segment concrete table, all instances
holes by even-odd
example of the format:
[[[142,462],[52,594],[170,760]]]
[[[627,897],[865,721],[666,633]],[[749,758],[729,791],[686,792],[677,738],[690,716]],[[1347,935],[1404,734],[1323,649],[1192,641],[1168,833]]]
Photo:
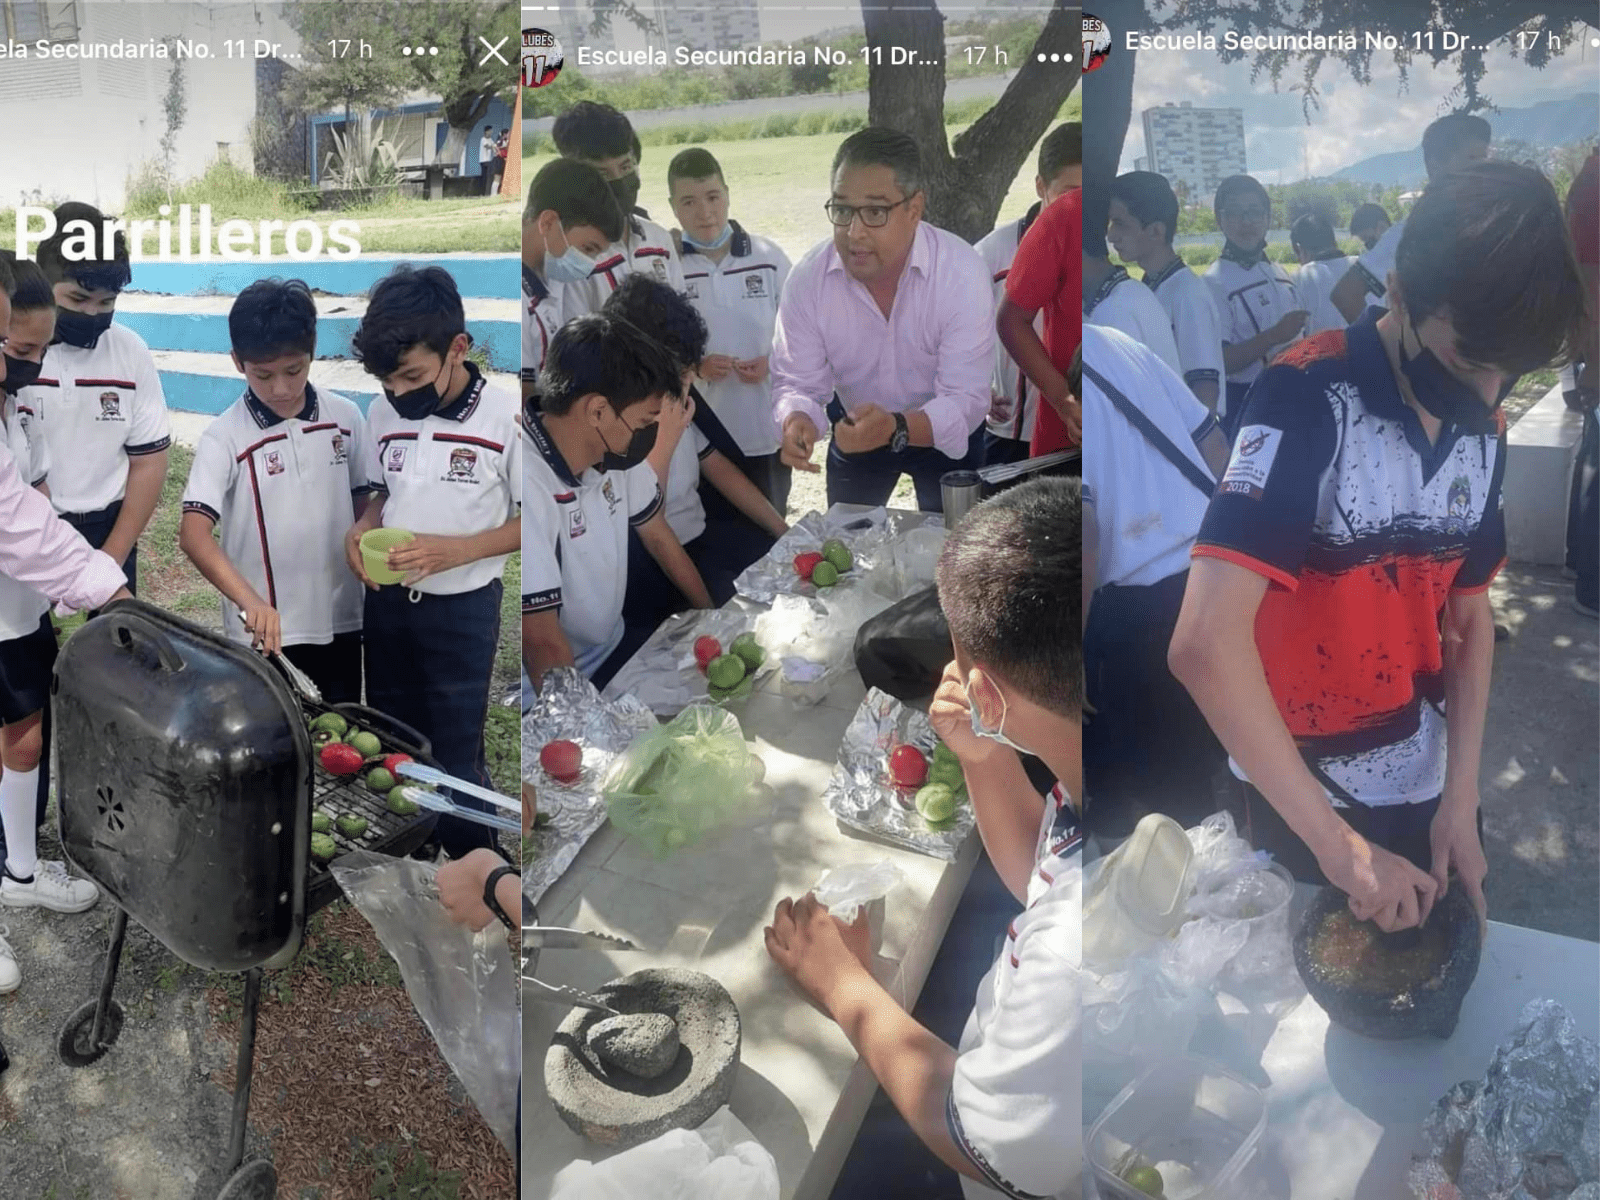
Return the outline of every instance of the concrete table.
[[[546,950],[538,962],[540,980],[591,990],[614,978],[650,966],[681,966],[706,972],[729,988],[743,1021],[743,1048],[730,1108],[776,1159],[784,1200],[826,1200],[877,1085],[839,1028],[804,998],[766,953],[762,932],[780,898],[804,894],[829,867],[888,859],[901,868],[907,883],[889,896],[875,975],[904,1007],[913,1007],[981,847],[975,830],[953,863],[913,853],[844,829],[821,803],[842,736],[866,691],[853,671],[817,706],[801,707],[772,691],[777,676],[765,677],[739,713],[742,728],[763,760],[773,795],[772,815],[756,826],[729,831],[706,846],[657,861],[607,824],[586,844],[571,866],[540,900],[540,918],[548,924],[612,933],[633,940],[643,951]],[[545,1200],[554,1175],[572,1160],[607,1158],[608,1151],[577,1136],[561,1121],[543,1093],[544,1056],[553,1033],[568,1009],[529,1001],[524,1007],[523,1199]]]
[[[1263,1088],[1269,1104],[1267,1130],[1233,1200],[1393,1200],[1410,1196],[1404,1182],[1424,1119],[1455,1083],[1483,1078],[1497,1046],[1508,1038],[1525,1003],[1543,997],[1561,1002],[1587,1037],[1600,1037],[1600,999],[1594,982],[1600,974],[1600,944],[1491,921],[1478,976],[1466,998],[1455,1034],[1448,1040],[1372,1041],[1335,1026],[1303,990],[1272,1007],[1279,1017],[1228,996],[1219,997],[1221,1012],[1202,1023],[1190,1045],[1191,1052],[1213,1060]],[[1297,910],[1314,889],[1297,887]]]

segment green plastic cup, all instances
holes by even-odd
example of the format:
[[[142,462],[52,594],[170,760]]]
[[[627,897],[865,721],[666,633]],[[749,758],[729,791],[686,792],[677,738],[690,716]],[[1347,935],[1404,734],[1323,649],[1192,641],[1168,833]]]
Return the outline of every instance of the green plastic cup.
[[[386,585],[399,584],[405,576],[389,568],[387,558],[389,551],[414,540],[416,535],[410,531],[386,527],[366,531],[359,540],[364,568],[369,578],[376,583]]]

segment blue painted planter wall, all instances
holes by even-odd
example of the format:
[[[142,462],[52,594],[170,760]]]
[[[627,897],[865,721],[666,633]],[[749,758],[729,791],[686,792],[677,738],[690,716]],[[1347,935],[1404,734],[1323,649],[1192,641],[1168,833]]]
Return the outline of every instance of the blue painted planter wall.
[[[244,382],[242,374],[230,377],[184,372],[162,371],[160,376],[168,408],[172,410],[211,415],[222,413],[243,394]],[[354,391],[347,388],[338,389],[340,394],[355,402],[364,414],[372,402],[380,396],[377,381],[371,380],[372,391]]]
[[[133,265],[133,291],[170,295],[234,295],[256,279],[271,277],[302,279],[312,289],[338,295],[365,296],[375,283],[403,261],[417,267],[436,264],[451,273],[463,297],[515,299],[520,295],[520,256],[513,254],[448,256],[363,256],[348,260],[317,259],[300,262],[285,258],[266,262],[141,262]]]

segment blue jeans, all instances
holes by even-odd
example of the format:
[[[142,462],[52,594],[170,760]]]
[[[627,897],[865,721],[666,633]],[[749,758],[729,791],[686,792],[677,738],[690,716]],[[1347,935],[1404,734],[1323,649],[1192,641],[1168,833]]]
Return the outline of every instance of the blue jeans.
[[[910,475],[915,483],[919,510],[926,512],[942,513],[941,477],[947,472],[966,469],[975,470],[983,464],[985,426],[981,425],[970,434],[967,452],[962,459],[953,459],[933,447],[910,447],[898,454],[886,447],[858,454],[846,454],[840,450],[836,439],[830,442],[827,458],[827,499],[830,506],[841,502],[872,506],[884,505],[889,501],[902,473]]]

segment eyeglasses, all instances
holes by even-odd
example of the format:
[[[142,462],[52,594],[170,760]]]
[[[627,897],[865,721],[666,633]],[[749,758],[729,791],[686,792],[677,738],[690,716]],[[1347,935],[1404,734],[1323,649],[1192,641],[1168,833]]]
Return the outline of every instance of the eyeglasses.
[[[854,206],[832,201],[826,203],[824,209],[830,221],[835,227],[848,228],[858,216],[868,228],[878,228],[886,225],[890,213],[893,209],[906,204],[919,193],[914,193],[890,205],[876,205]]]

